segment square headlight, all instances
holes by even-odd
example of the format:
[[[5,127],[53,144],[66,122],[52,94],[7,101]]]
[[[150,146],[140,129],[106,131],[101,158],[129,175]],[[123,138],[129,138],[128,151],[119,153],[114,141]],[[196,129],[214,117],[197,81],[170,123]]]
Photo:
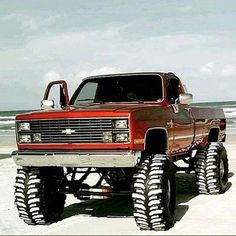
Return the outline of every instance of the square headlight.
[[[29,131],[30,129],[30,123],[26,122],[20,122],[22,123],[18,123],[18,131]]]
[[[120,129],[124,129],[128,128],[128,120],[127,119],[124,119],[120,120],[115,120],[115,122],[114,120],[115,128]]]
[[[22,143],[20,144],[25,143],[31,143],[31,135],[27,134],[20,134],[19,137],[19,143]]]
[[[115,142],[119,143],[128,142],[129,140],[129,134],[127,133],[119,133],[115,134]]]
[[[34,133],[33,136],[33,142],[36,143],[41,143],[42,141],[41,134],[39,133]]]
[[[112,143],[112,132],[108,132],[110,131],[106,132],[103,132],[103,137],[102,138],[104,143]]]

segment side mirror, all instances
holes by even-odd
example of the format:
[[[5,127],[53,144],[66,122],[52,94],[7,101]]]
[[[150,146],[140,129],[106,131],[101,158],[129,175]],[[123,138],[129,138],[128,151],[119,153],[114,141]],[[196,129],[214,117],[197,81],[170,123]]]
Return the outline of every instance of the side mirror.
[[[41,110],[50,110],[54,108],[55,106],[55,104],[53,100],[42,100],[41,103]]]
[[[179,103],[183,105],[190,105],[192,103],[193,99],[193,98],[192,94],[188,93],[182,93],[184,94],[180,94],[179,97]]]
[[[51,100],[48,100],[50,91],[53,86],[58,85],[60,86],[60,92],[59,96],[60,102],[61,107],[65,107],[69,105],[69,98],[67,85],[66,81],[62,80],[57,80],[59,81],[53,81],[49,83],[44,94],[43,101],[41,103],[41,107],[43,110],[42,105],[44,105],[50,109],[55,107],[55,102]]]

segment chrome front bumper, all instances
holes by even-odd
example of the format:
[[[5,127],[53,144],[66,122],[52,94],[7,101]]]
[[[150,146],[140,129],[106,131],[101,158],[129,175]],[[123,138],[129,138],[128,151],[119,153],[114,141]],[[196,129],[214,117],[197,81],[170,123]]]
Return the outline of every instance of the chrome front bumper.
[[[109,151],[82,151],[74,152],[68,151],[63,152],[57,151],[54,152],[50,151],[30,151],[15,151],[11,154],[16,164],[20,166],[28,166],[43,167],[50,166],[73,167],[96,167],[100,168],[105,167],[103,168],[111,167],[109,168],[116,167],[134,167],[138,162],[141,156],[141,152],[137,151],[138,152],[132,151],[119,151],[115,150]]]

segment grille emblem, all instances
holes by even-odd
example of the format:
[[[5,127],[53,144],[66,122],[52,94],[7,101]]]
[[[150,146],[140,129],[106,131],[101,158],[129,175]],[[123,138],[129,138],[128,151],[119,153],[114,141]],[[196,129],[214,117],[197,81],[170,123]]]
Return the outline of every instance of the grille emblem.
[[[62,130],[62,134],[63,133],[67,135],[72,135],[70,134],[75,133],[75,130],[69,129],[64,129],[66,130]]]

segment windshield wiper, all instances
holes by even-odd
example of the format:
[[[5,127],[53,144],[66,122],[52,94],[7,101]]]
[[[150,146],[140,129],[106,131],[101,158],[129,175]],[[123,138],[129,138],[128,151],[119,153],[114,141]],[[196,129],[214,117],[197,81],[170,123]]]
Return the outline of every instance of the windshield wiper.
[[[86,98],[88,99],[80,99],[75,102],[79,102],[88,101],[93,101],[93,103],[99,103],[103,104],[106,102],[95,99],[91,98]]]
[[[129,101],[137,101],[139,103],[143,103],[145,102],[136,98],[130,97],[128,96],[127,98],[131,100]]]

